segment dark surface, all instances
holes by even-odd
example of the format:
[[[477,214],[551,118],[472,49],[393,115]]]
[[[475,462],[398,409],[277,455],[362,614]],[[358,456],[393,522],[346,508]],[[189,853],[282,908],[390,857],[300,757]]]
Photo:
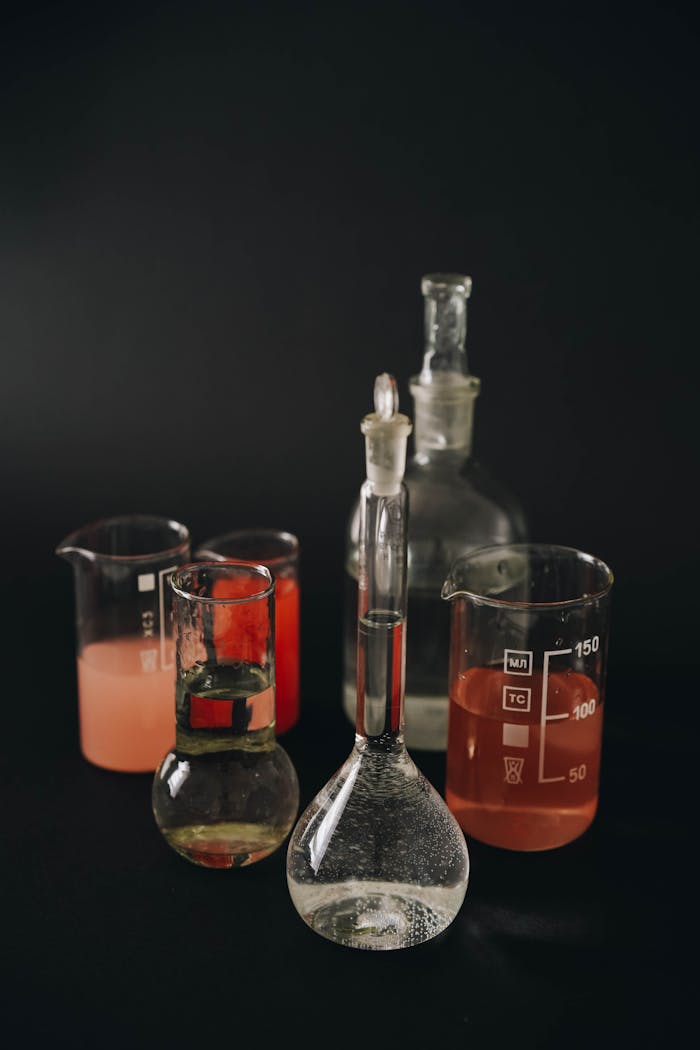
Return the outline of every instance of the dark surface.
[[[83,1046],[205,1045],[270,1037],[347,1045],[350,1037],[372,1046],[419,1046],[437,1041],[480,1047],[653,1046],[680,1036],[687,1021],[693,972],[687,968],[694,894],[690,857],[695,743],[664,715],[691,683],[620,671],[609,677],[599,813],[586,835],[564,848],[534,855],[501,851],[469,840],[472,874],[465,902],[454,923],[438,940],[413,949],[381,954],[333,946],[308,930],[293,908],[284,877],[284,848],[250,868],[229,872],[199,870],[172,852],[158,833],[150,811],[150,776],[107,773],[79,757],[70,633],[60,609],[69,596],[67,586],[46,613],[54,627],[42,641],[48,691],[12,690],[8,695],[15,731],[5,739],[2,796],[6,859],[3,865],[5,1017],[20,1038],[52,1041],[58,1031]],[[303,718],[282,740],[299,773],[303,808],[348,755],[354,734],[340,711],[340,680],[330,627],[312,627],[313,602],[306,601]],[[444,758],[436,753],[414,752],[415,759],[437,788],[444,787]],[[25,736],[26,718],[37,703],[44,713],[31,738]],[[630,720],[622,712],[633,699],[638,715]]]
[[[1,627],[6,665],[2,754],[2,1023],[14,1046],[48,1044],[115,1047],[264,1044],[381,1046],[552,1047],[674,1046],[694,1015],[687,958],[693,958],[697,658],[697,518],[690,501],[697,475],[697,15],[676,3],[624,6],[450,2],[437,4],[26,3],[4,13],[0,36],[0,354],[0,468],[4,499]],[[401,953],[352,952],[320,940],[299,919],[286,892],[283,851],[249,869],[231,873],[199,871],[168,850],[150,817],[150,777],[110,774],[87,765],[78,749],[71,571],[52,552],[66,533],[97,517],[132,512],[167,514],[191,526],[194,544],[230,528],[268,524],[297,532],[302,547],[302,720],[283,741],[299,771],[304,806],[345,758],[353,741],[340,702],[343,535],[347,512],[363,478],[362,418],[378,371],[397,375],[403,410],[411,412],[407,383],[422,356],[421,274],[441,268],[472,274],[467,355],[484,386],[476,408],[475,454],[522,497],[535,539],[577,546],[606,560],[615,573],[600,811],[580,841],[548,854],[519,855],[471,843],[472,879],[462,912],[440,941]],[[443,757],[415,753],[424,772],[442,790]]]

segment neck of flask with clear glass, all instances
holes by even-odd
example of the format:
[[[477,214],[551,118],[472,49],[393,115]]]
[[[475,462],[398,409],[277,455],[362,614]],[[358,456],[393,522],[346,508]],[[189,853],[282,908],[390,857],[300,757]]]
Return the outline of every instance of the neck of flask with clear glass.
[[[405,467],[405,438],[411,429],[405,416],[398,420],[392,387],[378,395],[377,413],[363,421],[362,427],[367,444],[368,476],[360,492],[360,534],[357,602],[358,606],[356,736],[357,747],[384,750],[403,747],[406,601],[407,491],[402,479]]]
[[[357,688],[355,744],[347,760],[311,803],[296,825],[287,852],[287,878],[292,901],[306,923],[318,934],[348,947],[377,950],[404,948],[429,940],[448,927],[460,909],[467,888],[469,861],[464,835],[443,800],[414,764],[404,744],[404,673],[406,646],[406,595],[408,500],[403,478],[410,421],[399,413],[394,379],[384,373],[375,384],[375,411],[361,421],[366,444],[367,476],[360,493],[360,529],[356,636]]]

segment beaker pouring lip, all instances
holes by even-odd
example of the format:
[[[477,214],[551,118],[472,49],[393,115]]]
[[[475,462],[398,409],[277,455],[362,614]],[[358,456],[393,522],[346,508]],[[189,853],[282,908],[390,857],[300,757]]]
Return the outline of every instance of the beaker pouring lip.
[[[186,600],[207,605],[240,605],[269,598],[275,591],[275,579],[268,567],[264,565],[232,560],[217,560],[192,562],[179,566],[170,579],[170,585],[177,596]],[[241,596],[226,596],[216,597],[206,594],[198,593],[186,582],[197,578],[202,573],[208,574],[214,578],[225,579],[244,575],[261,577],[261,589]]]
[[[608,565],[598,557],[567,545],[540,543],[521,543],[493,545],[476,549],[455,559],[441,590],[441,598],[448,601],[458,598],[470,599],[478,604],[499,608],[519,609],[561,609],[584,605],[601,599],[609,593],[614,583],[614,576]],[[490,569],[495,564],[498,572],[504,575],[509,559],[519,564],[523,568],[532,561],[559,558],[584,566],[596,575],[595,584],[589,587],[579,587],[577,593],[570,596],[542,601],[504,598],[493,592],[497,590],[496,586],[473,587],[465,579],[468,568],[476,568],[478,564]],[[504,579],[498,582],[503,592],[518,579]]]
[[[189,529],[183,524],[173,519],[149,514],[127,514],[97,519],[68,534],[55,548],[56,554],[69,560],[76,556],[91,561],[101,561],[115,563],[147,562],[156,558],[167,557],[189,552],[191,540]],[[126,529],[131,528],[161,530],[166,535],[161,543],[152,543],[154,549],[133,553],[116,553],[112,550],[100,549],[110,531],[120,528]],[[113,540],[109,546],[117,546]]]

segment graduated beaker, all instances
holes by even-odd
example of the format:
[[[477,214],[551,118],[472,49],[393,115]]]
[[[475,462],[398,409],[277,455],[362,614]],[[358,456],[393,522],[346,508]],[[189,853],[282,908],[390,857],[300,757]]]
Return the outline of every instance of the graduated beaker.
[[[520,544],[483,548],[455,560],[441,594],[452,602],[446,800],[466,834],[485,843],[514,850],[543,850],[561,846],[579,837],[590,825],[597,811],[612,574],[605,562],[573,548],[541,544]]]
[[[189,529],[174,520],[146,515],[128,515],[99,520],[69,534],[55,550],[72,564],[74,570],[80,743],[83,757],[99,767],[125,772],[152,772],[175,737],[173,702],[175,678],[175,649],[172,633],[172,604],[168,579],[173,570],[190,559]]]
[[[276,684],[276,733],[282,735],[297,722],[299,715],[300,607],[299,582],[299,540],[291,533],[271,528],[249,528],[230,531],[207,540],[196,549],[195,558],[203,560],[233,560],[250,564],[262,564],[270,570],[275,579],[275,662]]]
[[[280,846],[291,828],[298,809],[299,787],[294,766],[275,736],[274,579],[267,568],[226,561],[193,563],[182,567],[172,577],[176,631],[175,746],[164,755],[153,779],[152,803],[155,820],[166,841],[178,854],[201,867],[236,868],[261,860]]]

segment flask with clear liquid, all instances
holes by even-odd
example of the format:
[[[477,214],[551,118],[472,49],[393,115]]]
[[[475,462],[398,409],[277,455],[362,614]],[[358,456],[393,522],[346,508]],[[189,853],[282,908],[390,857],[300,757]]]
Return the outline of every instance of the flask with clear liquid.
[[[299,787],[295,767],[275,736],[274,582],[268,567],[227,562],[204,562],[185,565],[171,576],[176,627],[175,746],[165,754],[153,778],[152,805],[157,826],[172,849],[192,863],[209,868],[236,868],[259,861],[282,845],[298,813]]]
[[[414,404],[414,451],[407,464],[405,480],[411,498],[408,534],[408,606],[412,643],[406,654],[406,741],[409,748],[445,751],[447,740],[450,622],[440,591],[454,559],[478,547],[525,540],[527,531],[524,513],[518,498],[472,456],[474,402],[480,391],[480,380],[469,373],[465,348],[467,307],[472,285],[471,277],[450,273],[434,273],[423,276],[421,286],[425,302],[425,350],[421,372],[409,381]],[[357,625],[355,600],[359,558],[360,503],[355,501],[347,526],[343,658],[343,706],[348,718],[354,722],[356,689],[355,642]]]
[[[303,813],[290,838],[287,853],[287,880],[292,901],[305,922],[319,935],[348,947],[377,950],[409,947],[431,939],[447,928],[459,912],[468,886],[469,860],[465,837],[446,803],[409,757],[404,740],[404,679],[406,636],[407,491],[403,479],[410,420],[399,412],[394,378],[384,374],[375,383],[375,411],[361,421],[366,443],[367,478],[361,489],[357,587],[358,623],[355,649],[358,669],[355,743],[349,757]]]

